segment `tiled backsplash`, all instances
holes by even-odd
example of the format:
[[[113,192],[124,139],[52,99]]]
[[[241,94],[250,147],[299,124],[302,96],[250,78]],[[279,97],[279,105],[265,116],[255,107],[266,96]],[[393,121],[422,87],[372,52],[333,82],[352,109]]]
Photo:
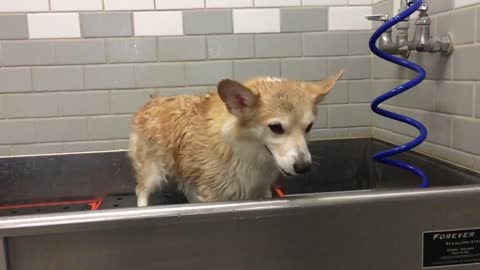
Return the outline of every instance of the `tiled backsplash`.
[[[425,124],[429,132],[427,141],[418,147],[418,151],[467,167],[480,171],[480,144],[478,139],[480,134],[480,0],[429,0],[430,6],[429,13],[432,19],[432,27],[435,33],[442,32],[453,32],[455,40],[455,51],[449,58],[437,54],[433,55],[426,53],[413,53],[410,59],[422,65],[427,70],[427,79],[418,87],[391,100],[384,107],[390,110],[414,117]],[[382,60],[374,58],[372,71],[373,77],[373,93],[377,95],[400,84],[403,80],[413,77],[413,73]],[[400,123],[374,115],[373,120],[373,133],[375,137],[399,144],[412,139],[418,133],[415,129]],[[374,4],[373,13],[397,12],[399,3],[392,0],[385,0]]]
[[[131,116],[154,92],[169,95],[188,93],[203,93],[225,77],[243,80],[259,75],[281,76],[294,79],[319,80],[343,67],[347,71],[335,90],[320,106],[314,134],[322,138],[371,136],[371,114],[368,104],[371,100],[371,56],[367,44],[372,25],[362,17],[372,12],[371,0],[198,0],[0,0],[0,155],[38,154],[60,152],[106,150],[126,148]]]
[[[346,72],[336,88],[319,107],[319,115],[313,133],[318,138],[363,137],[373,136],[395,143],[403,143],[417,134],[414,129],[372,114],[369,107],[373,96],[392,88],[414,74],[370,55],[367,45],[373,24],[364,19],[364,15],[397,11],[400,1],[392,0],[174,0],[0,0],[0,155],[12,155],[121,149],[126,148],[131,116],[154,92],[169,95],[192,93],[199,94],[214,87],[219,80],[227,77],[242,80],[259,75],[281,76],[294,79],[317,80],[344,67]],[[429,0],[433,32],[451,31],[455,34],[456,48],[452,57],[413,53],[410,59],[423,65],[428,73],[427,80],[418,87],[390,101],[385,107],[419,119],[429,128],[428,140],[417,150],[480,171],[480,145],[476,140],[480,133],[480,0]]]

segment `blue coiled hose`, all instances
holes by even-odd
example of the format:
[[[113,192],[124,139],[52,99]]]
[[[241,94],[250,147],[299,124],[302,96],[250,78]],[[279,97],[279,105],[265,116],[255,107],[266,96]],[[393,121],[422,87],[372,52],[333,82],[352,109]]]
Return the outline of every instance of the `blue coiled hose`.
[[[410,89],[421,83],[426,78],[426,73],[424,69],[418,65],[409,61],[391,55],[380,50],[376,45],[377,40],[383,33],[415,12],[422,5],[422,0],[416,0],[415,3],[405,10],[380,26],[373,34],[369,42],[370,50],[376,55],[386,60],[417,72],[418,76],[411,80],[385,93],[374,99],[371,105],[371,109],[376,113],[391,119],[397,120],[415,127],[420,133],[418,137],[411,141],[403,145],[375,154],[373,157],[376,161],[405,169],[418,175],[422,179],[421,187],[429,187],[429,180],[426,174],[419,169],[409,164],[396,160],[390,159],[391,156],[405,152],[421,144],[427,138],[427,131],[424,125],[414,119],[392,112],[383,109],[378,107],[381,103]]]

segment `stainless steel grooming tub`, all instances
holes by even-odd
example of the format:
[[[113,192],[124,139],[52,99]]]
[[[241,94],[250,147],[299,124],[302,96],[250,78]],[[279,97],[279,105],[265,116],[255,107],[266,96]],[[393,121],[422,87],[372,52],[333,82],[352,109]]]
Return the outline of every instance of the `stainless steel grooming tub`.
[[[105,198],[101,209],[94,211],[78,209],[55,209],[51,213],[19,212],[15,210],[4,210],[0,219],[0,270],[127,270],[227,269],[232,270],[263,269],[295,269],[410,270],[433,266],[442,266],[446,269],[480,269],[473,250],[471,259],[442,259],[437,247],[431,247],[432,242],[425,233],[439,231],[445,235],[453,235],[442,231],[473,230],[480,226],[480,177],[476,174],[421,155],[407,154],[401,157],[419,166],[431,176],[433,187],[419,190],[417,178],[398,169],[372,163],[370,154],[386,147],[385,143],[371,139],[316,141],[311,146],[312,152],[320,158],[310,174],[292,179],[283,179],[279,182],[288,196],[267,201],[202,204],[184,204],[180,195],[158,195],[156,207],[134,208],[134,184],[129,165],[124,152],[7,158],[0,160],[0,205],[14,205],[20,203],[74,199]]]

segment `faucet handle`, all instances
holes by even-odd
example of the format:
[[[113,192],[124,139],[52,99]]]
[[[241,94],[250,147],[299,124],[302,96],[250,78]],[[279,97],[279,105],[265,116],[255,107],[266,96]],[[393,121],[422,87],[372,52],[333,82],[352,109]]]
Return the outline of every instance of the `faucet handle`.
[[[428,4],[427,2],[423,2],[419,9],[419,11],[428,11]]]
[[[427,11],[428,9],[428,3],[424,0],[423,0],[421,5],[418,10],[421,11]],[[415,0],[407,0],[407,6],[409,7],[415,3]]]
[[[374,21],[381,21],[385,22],[389,20],[389,14],[387,13],[385,14],[381,14],[367,15],[366,18],[367,20]]]

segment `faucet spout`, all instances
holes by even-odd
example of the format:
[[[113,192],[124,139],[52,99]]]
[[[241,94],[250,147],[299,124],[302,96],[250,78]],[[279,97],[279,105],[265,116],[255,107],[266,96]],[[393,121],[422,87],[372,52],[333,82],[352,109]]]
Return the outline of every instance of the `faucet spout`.
[[[426,12],[427,11],[422,11],[419,16],[415,24],[416,26],[415,30],[415,34],[410,44],[410,49],[419,51],[420,52],[430,52],[433,48],[433,43],[430,34],[430,30],[431,20]]]

